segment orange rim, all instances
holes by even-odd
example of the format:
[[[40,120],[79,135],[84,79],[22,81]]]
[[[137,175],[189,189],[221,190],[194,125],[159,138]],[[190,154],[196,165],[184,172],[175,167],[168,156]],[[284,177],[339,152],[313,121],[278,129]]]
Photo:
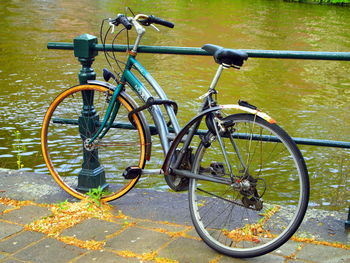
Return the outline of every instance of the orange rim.
[[[57,107],[65,98],[73,93],[86,90],[94,90],[104,92],[108,91],[111,93],[113,92],[102,86],[96,85],[79,85],[66,90],[56,97],[49,107],[45,115],[43,122],[41,134],[41,144],[44,160],[51,175],[61,188],[71,195],[79,199],[82,199],[87,196],[71,188],[65,183],[61,179],[59,175],[55,169],[50,159],[50,155],[48,149],[47,141],[47,137],[48,127],[53,113]],[[133,119],[140,136],[141,153],[140,154],[139,167],[143,168],[145,163],[145,147],[146,143],[145,136],[141,121],[139,119],[136,115],[133,115]],[[122,196],[128,192],[138,181],[139,177],[131,180],[127,184],[117,192],[107,196],[103,197],[102,200],[107,201],[111,201],[116,199]],[[117,96],[119,101],[129,112],[133,109],[129,102],[121,96]]]

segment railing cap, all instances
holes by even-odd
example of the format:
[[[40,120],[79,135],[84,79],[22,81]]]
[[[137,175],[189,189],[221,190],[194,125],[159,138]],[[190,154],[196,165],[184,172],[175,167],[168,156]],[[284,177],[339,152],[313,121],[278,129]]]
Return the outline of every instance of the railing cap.
[[[94,48],[97,43],[97,37],[94,36],[89,34],[83,34],[73,39],[73,45],[74,53],[75,57],[84,58],[92,58],[98,55],[98,51]]]

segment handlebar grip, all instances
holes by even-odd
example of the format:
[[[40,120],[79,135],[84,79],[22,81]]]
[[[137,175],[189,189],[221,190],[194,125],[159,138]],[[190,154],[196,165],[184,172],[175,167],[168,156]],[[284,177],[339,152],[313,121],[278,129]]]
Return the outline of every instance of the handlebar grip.
[[[165,26],[170,28],[174,28],[174,24],[173,23],[162,19],[152,15],[151,14],[148,18],[148,21],[151,23],[153,23]]]
[[[119,26],[117,25],[121,24],[128,30],[130,30],[132,27],[132,25],[128,20],[126,16],[122,14],[118,14],[118,16],[114,19],[110,20],[110,24],[111,23],[116,26]]]
[[[132,27],[132,25],[127,18],[128,17],[126,17],[123,15],[119,15],[119,17],[117,19],[119,20],[119,24],[120,23],[128,30],[130,30]]]

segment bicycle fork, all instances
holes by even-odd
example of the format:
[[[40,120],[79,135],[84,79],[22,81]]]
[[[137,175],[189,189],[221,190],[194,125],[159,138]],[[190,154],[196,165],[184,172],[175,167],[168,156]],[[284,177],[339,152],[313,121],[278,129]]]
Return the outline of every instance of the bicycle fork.
[[[92,137],[93,138],[88,138],[86,139],[90,140],[85,143],[84,142],[85,147],[88,147],[94,144],[92,143],[98,138],[99,140],[103,138],[105,135],[110,129],[116,117],[120,107],[120,103],[117,99],[120,93],[124,86],[123,84],[118,84],[109,102],[107,110],[103,120],[98,130]],[[108,98],[109,94],[106,94],[107,98],[106,99],[108,102]]]

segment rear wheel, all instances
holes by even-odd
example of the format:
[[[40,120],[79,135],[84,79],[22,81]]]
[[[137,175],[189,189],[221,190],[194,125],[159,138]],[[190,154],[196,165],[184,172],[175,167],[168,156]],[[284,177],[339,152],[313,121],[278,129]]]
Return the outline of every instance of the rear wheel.
[[[224,119],[226,130],[221,136],[224,143],[229,162],[225,161],[216,135],[210,132],[205,136],[196,153],[193,168],[193,172],[208,176],[230,180],[233,184],[229,185],[195,179],[190,179],[189,194],[191,216],[196,230],[203,240],[212,248],[224,254],[235,257],[254,257],[270,252],[285,243],[294,233],[301,223],[307,208],[309,193],[309,185],[307,169],[303,157],[293,140],[279,127],[275,124],[271,124],[254,115],[246,114],[238,114],[229,116]],[[233,180],[231,180],[230,171],[232,171]]]
[[[101,140],[96,139],[92,145],[87,144],[99,127],[107,109],[112,91],[103,86],[95,85],[79,85],[62,92],[51,104],[44,118],[42,130],[42,150],[46,164],[55,181],[66,191],[73,196],[80,199],[84,198],[89,188],[96,188],[100,185],[103,192],[103,200],[110,201],[120,197],[127,193],[137,183],[139,176],[133,179],[126,179],[121,175],[127,166],[145,167],[146,149],[145,128],[137,115],[133,115],[134,130],[128,119],[128,113],[135,108],[135,104],[127,94],[121,92],[117,99],[121,105],[116,118],[110,130]],[[120,123],[124,123],[124,128],[121,128]]]

